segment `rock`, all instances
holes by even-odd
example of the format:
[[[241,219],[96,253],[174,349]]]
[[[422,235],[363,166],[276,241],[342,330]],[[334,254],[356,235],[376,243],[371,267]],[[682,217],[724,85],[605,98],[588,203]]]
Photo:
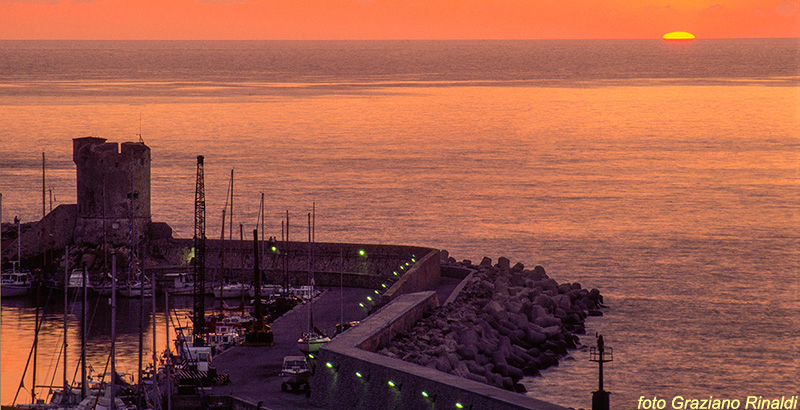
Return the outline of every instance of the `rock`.
[[[497,266],[499,268],[502,270],[506,270],[506,271],[510,269],[510,262],[508,258],[503,257],[499,257],[498,259]]]
[[[503,377],[502,381],[502,385],[504,389],[508,390],[512,390],[515,383],[514,382],[512,378],[508,377]]]
[[[467,367],[470,372],[474,374],[483,375],[486,373],[486,369],[473,360],[468,360],[470,361],[465,362]]]
[[[461,345],[455,352],[465,360],[472,360],[476,358],[478,354],[477,348],[473,345]]]
[[[543,333],[548,337],[546,338],[551,338],[555,337],[561,333],[561,328],[560,323],[559,325],[555,325],[547,326],[543,328]]]
[[[516,383],[515,385],[514,383],[513,391],[519,393],[526,393],[527,391],[523,384]]]
[[[445,262],[449,260],[449,252],[446,250],[441,250],[440,253],[440,261]]]
[[[536,345],[544,343],[547,338],[545,334],[537,331],[531,326],[525,328],[525,340],[532,344]]]
[[[524,264],[520,262],[518,262],[510,269],[513,271],[520,272],[524,270]]]
[[[599,310],[591,309],[593,310],[589,310],[588,314],[590,315],[588,316],[603,316],[603,312]]]
[[[454,373],[459,376],[462,377],[466,377],[470,372],[465,362],[459,362],[454,368]]]
[[[433,364],[436,369],[443,372],[450,372],[452,369],[452,365],[451,367],[450,363],[446,357],[438,357],[432,361]]]
[[[591,289],[588,295],[591,300],[598,304],[602,303],[602,297],[598,289],[594,288],[592,289]]]
[[[461,345],[469,346],[470,345],[475,345],[479,343],[480,337],[476,329],[472,327],[470,327],[458,333],[456,337],[457,342]]]
[[[538,369],[545,369],[552,366],[558,366],[558,361],[556,356],[550,353],[545,353],[540,355],[537,359],[538,359]]]
[[[571,301],[570,297],[565,294],[560,294],[552,298],[554,305],[560,308],[565,310],[569,310],[571,307]]]
[[[513,380],[516,382],[524,377],[524,373],[521,368],[513,367],[509,367],[508,370],[508,376]]]
[[[537,305],[538,305],[548,310],[548,311],[552,311],[553,310],[555,305],[553,300],[548,295],[544,294],[539,294],[535,299],[533,302]]]
[[[477,356],[475,360],[478,365],[485,366],[491,363],[491,358],[490,356],[481,354]]]
[[[512,313],[517,313],[521,312],[523,306],[522,303],[517,300],[512,299],[508,299],[504,304],[504,307],[507,312]]]
[[[538,357],[541,353],[539,349],[535,348],[531,348],[526,351],[527,354],[534,358]]]
[[[491,258],[485,257],[484,257],[480,263],[479,266],[482,267],[490,267],[492,266],[492,262]]]
[[[545,270],[542,266],[537,265],[536,267],[535,265],[533,272],[532,271],[532,276],[535,280],[539,280],[547,278],[547,276]]]
[[[490,355],[491,359],[490,363],[495,366],[495,368],[500,365],[507,365],[506,359],[506,355],[498,351],[495,351]]]
[[[559,294],[564,294],[572,290],[572,288],[571,284],[562,284],[557,287],[557,289]]]
[[[505,308],[497,301],[493,300],[488,303],[488,304],[484,306],[482,310],[487,313],[494,317],[497,317],[500,313],[505,311]]]
[[[507,377],[511,368],[508,364],[502,363],[501,364],[495,365],[493,369],[493,373],[495,373],[505,377],[506,375]]]

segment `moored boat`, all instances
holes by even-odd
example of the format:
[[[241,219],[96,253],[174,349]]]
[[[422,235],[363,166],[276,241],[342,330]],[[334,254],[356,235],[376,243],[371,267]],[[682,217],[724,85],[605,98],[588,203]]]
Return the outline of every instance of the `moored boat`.
[[[31,291],[33,280],[32,275],[28,272],[21,272],[14,269],[10,271],[3,272],[0,278],[0,297],[15,297],[27,295]]]
[[[298,347],[301,352],[307,355],[317,353],[323,345],[331,341],[330,337],[326,336],[316,328],[310,332],[303,332],[298,340]]]
[[[68,284],[67,288],[68,292],[72,294],[82,292],[83,287],[84,273],[84,269],[74,269],[71,273],[68,280]],[[86,285],[88,294],[94,294],[94,287],[88,279],[88,274],[86,274],[87,281]]]
[[[307,390],[309,387],[309,379],[311,375],[311,368],[305,356],[288,356],[284,357],[281,375],[282,379],[281,388],[282,391],[287,391],[291,387],[292,390],[296,390],[300,388]]]
[[[215,297],[223,299],[232,298],[252,297],[254,293],[252,285],[243,283],[231,283],[220,286],[215,286],[213,292]]]

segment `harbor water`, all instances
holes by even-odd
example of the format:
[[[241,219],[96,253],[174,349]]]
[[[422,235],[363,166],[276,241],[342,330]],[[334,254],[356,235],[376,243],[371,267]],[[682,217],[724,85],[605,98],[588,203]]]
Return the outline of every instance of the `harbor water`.
[[[47,153],[47,190],[52,189],[53,206],[77,201],[71,139],[93,135],[121,142],[142,139],[152,150],[152,219],[169,223],[178,237],[192,237],[196,155],[204,155],[209,237],[218,237],[231,169],[235,169],[235,224],[255,228],[261,192],[266,193],[267,235],[280,236],[281,217],[287,209],[293,216],[292,237],[303,238],[302,219],[316,202],[317,241],[421,245],[448,250],[457,260],[505,257],[530,267],[541,264],[554,279],[602,290],[607,307],[604,316],[588,319],[586,346],[599,331],[614,350],[614,361],[605,366],[605,385],[615,409],[636,409],[640,396],[744,399],[748,395],[775,397],[797,395],[800,382],[800,268],[800,49],[796,39],[704,40],[671,44],[660,40],[526,41],[258,42],[48,42],[0,41],[0,181],[4,224],[18,215],[24,222],[41,218],[41,152]],[[524,382],[528,395],[570,407],[591,408],[591,392],[597,388],[596,366],[585,349],[573,351],[560,365]],[[2,404],[13,401],[33,336],[31,300],[2,300]],[[57,301],[43,327],[42,375],[55,373],[62,322]],[[124,368],[137,364],[138,322],[124,323],[117,351]],[[103,368],[109,328],[99,327],[90,339],[94,370]],[[77,327],[71,327],[69,361],[76,359]]]

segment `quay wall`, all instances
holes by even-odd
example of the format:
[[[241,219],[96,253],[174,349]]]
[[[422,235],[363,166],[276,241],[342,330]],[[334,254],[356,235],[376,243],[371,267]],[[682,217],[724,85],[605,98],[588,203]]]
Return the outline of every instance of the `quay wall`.
[[[439,251],[435,250],[431,250],[408,269],[400,278],[382,297],[381,302],[384,304],[403,294],[424,291],[432,289],[436,287],[441,277],[441,268],[440,264]]]
[[[375,353],[378,348],[397,334],[406,331],[428,311],[439,304],[435,292],[419,292],[399,296],[356,326],[340,335],[321,349],[316,373],[312,381],[311,398],[312,404],[328,409],[352,408],[357,409],[417,409],[456,408],[456,402],[465,408],[507,410],[533,409],[540,410],[566,410],[565,408],[520,394],[504,390],[436,370]]]
[[[398,295],[410,291],[433,289],[439,279],[439,251],[431,248],[413,246],[337,243],[314,243],[311,254],[307,242],[280,242],[276,243],[277,252],[273,252],[265,241],[263,255],[259,258],[263,273],[272,283],[281,284],[284,278],[284,263],[288,264],[288,277],[290,285],[307,285],[309,260],[312,254],[315,283],[320,286],[338,286],[341,282],[345,286],[379,289],[383,283],[390,287],[407,277],[410,284],[392,294]],[[251,280],[253,273],[253,241],[223,241],[224,253],[224,269],[229,279]],[[192,271],[191,259],[193,243],[191,239],[172,239],[168,245],[154,244],[162,259],[175,270],[182,265],[187,273]],[[220,240],[206,240],[206,277],[218,281],[214,274],[219,265],[217,261],[220,254]]]

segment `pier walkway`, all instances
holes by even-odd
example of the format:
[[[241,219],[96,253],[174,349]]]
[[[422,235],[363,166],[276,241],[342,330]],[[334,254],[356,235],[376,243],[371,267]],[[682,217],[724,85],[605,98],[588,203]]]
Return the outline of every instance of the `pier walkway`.
[[[304,392],[282,392],[280,372],[284,356],[301,354],[297,346],[297,341],[302,331],[308,330],[309,303],[306,303],[294,309],[270,324],[274,334],[274,345],[270,347],[256,347],[238,346],[230,349],[215,357],[213,363],[220,373],[227,373],[232,381],[229,385],[213,387],[211,394],[215,396],[233,396],[255,404],[261,402],[261,409],[270,410],[295,409],[299,410],[320,408],[312,405]],[[368,309],[360,307],[359,303],[367,303],[367,296],[375,296],[374,290],[359,288],[341,288],[335,287],[326,289],[314,302],[314,324],[329,335],[333,335],[336,325],[340,320],[340,313],[343,305],[345,322],[365,319]],[[440,284],[436,290],[440,301],[444,301],[458,284],[458,279],[442,277]]]

